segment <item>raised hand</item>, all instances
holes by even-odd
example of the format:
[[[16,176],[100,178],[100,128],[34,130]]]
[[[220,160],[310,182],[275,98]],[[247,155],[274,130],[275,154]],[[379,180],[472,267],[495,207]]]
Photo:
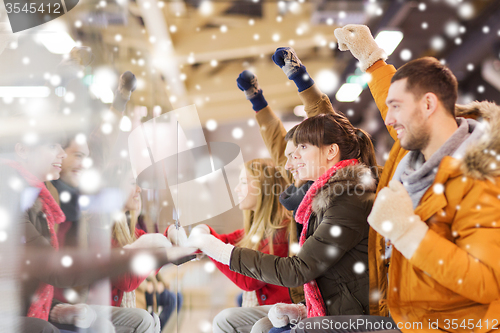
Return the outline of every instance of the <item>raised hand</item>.
[[[339,50],[344,51],[349,50],[355,58],[359,60],[360,64],[360,69],[364,72],[376,62],[379,60],[384,60],[388,58],[384,50],[377,45],[368,27],[365,25],[350,24],[340,28],[335,29],[334,34],[337,39]]]

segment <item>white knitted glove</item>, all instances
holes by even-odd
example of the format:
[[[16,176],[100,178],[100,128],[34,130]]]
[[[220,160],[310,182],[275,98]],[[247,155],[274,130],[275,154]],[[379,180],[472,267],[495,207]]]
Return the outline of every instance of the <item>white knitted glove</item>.
[[[6,22],[0,22],[0,53],[1,55],[4,50],[4,49],[8,47],[11,42],[16,42],[17,40],[17,36],[19,35],[14,34],[11,29],[10,24]]]
[[[211,234],[210,228],[205,224],[199,224],[191,230],[191,235],[202,234]]]
[[[175,225],[170,225],[167,231],[167,235],[168,239],[173,245],[178,246],[185,246],[185,245],[187,241],[187,236],[184,228],[181,225],[178,230]]]
[[[146,248],[168,248],[172,247],[171,242],[163,235],[159,233],[153,233],[149,234],[145,234],[141,236],[135,241],[131,244],[126,245],[123,247],[127,249]]]
[[[295,304],[277,303],[270,309],[268,313],[268,317],[274,327],[283,327],[289,324],[289,323],[296,324],[303,319],[307,318],[307,307],[303,304]]]
[[[227,244],[210,234],[196,232],[195,234],[191,233],[188,239],[187,246],[191,247],[195,247],[199,249],[206,254],[215,260],[229,266],[231,256],[234,246],[230,244]]]
[[[387,56],[384,50],[377,45],[368,27],[364,25],[349,24],[341,28],[335,29],[334,34],[337,39],[339,50],[344,51],[350,50],[352,54],[360,63],[360,69],[364,72],[376,62],[379,60],[386,60]]]
[[[378,194],[373,206],[371,213],[367,219],[370,225],[380,234],[385,237],[390,239],[395,248],[399,250],[407,259],[411,258],[427,233],[428,227],[426,223],[421,221],[420,217],[414,214],[413,205],[410,197],[403,185],[399,181],[391,180],[388,187],[381,190]]]
[[[96,319],[96,313],[89,305],[85,304],[78,304],[74,305],[68,304],[59,304],[54,307],[50,313],[50,320],[55,323],[66,324],[74,325],[80,328],[89,328]]]

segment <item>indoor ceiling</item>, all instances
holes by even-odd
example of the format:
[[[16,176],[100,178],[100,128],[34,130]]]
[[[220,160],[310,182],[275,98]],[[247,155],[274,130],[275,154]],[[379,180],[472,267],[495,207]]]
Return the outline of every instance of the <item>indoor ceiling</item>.
[[[250,104],[236,86],[236,79],[241,71],[248,69],[256,73],[265,96],[272,107],[286,121],[301,120],[292,112],[300,103],[295,87],[272,61],[271,56],[279,46],[292,46],[321,89],[328,93],[336,109],[346,114],[355,125],[365,128],[383,145],[391,145],[368,88],[353,102],[338,102],[335,96],[338,89],[353,74],[358,74],[355,60],[349,52],[339,52],[333,32],[335,28],[351,23],[368,25],[374,35],[383,30],[399,30],[405,36],[387,61],[398,67],[411,59],[427,55],[443,60],[458,77],[460,84],[460,101],[465,102],[476,99],[500,100],[500,0],[434,0],[414,1],[354,0],[278,1],[256,0],[221,1],[205,0],[168,1],[150,0],[81,0],[75,8],[56,21],[65,25],[70,37],[83,45],[91,46],[95,56],[90,72],[104,67],[118,74],[130,69],[139,79],[138,89],[132,96],[129,112],[142,105],[143,121],[151,118],[159,106],[162,112],[195,103],[203,125],[210,119],[221,125],[245,121],[252,115]],[[21,77],[18,69],[11,73],[0,62],[3,78]]]

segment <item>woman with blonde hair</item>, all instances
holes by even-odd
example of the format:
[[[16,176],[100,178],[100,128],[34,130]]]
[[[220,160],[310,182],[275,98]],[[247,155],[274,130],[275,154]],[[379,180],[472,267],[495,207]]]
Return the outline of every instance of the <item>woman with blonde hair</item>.
[[[211,227],[204,224],[199,225],[192,229],[191,235],[202,234],[211,234],[224,243],[282,257],[288,257],[289,241],[289,231],[291,215],[279,202],[279,195],[289,185],[270,159],[255,159],[246,163],[240,175],[239,182],[235,190],[240,202],[238,207],[243,210],[244,220],[244,227],[229,234],[218,235]],[[242,306],[249,311],[238,311],[242,308],[231,308],[223,310],[213,319],[213,332],[249,332],[256,321],[266,315],[269,308],[275,303],[292,303],[288,288],[267,283],[242,275],[230,270],[229,266],[211,258],[219,270],[235,283],[239,287],[244,290]]]

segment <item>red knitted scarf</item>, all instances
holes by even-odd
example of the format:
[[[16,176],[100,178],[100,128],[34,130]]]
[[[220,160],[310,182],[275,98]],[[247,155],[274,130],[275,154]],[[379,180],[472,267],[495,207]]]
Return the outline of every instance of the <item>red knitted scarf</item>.
[[[56,234],[54,228],[55,223],[59,224],[65,221],[65,215],[46,187],[45,184],[29,172],[18,163],[11,160],[1,160],[0,163],[8,165],[17,170],[20,175],[25,179],[30,186],[42,189],[41,190],[38,197],[42,204],[42,210],[45,215],[51,236],[51,245],[57,250],[59,246]],[[54,292],[54,287],[41,282],[31,303],[27,316],[41,319],[48,320]]]
[[[306,236],[308,228],[309,219],[312,213],[312,201],[318,192],[339,169],[349,166],[358,164],[358,159],[351,159],[349,160],[342,160],[328,170],[314,182],[307,192],[298,209],[296,215],[296,221],[301,224],[303,224],[303,228],[300,236],[299,245],[301,248],[306,240]],[[327,315],[326,307],[316,282],[317,281],[313,280],[304,285],[304,290],[308,314],[308,318],[314,317],[325,316]]]

